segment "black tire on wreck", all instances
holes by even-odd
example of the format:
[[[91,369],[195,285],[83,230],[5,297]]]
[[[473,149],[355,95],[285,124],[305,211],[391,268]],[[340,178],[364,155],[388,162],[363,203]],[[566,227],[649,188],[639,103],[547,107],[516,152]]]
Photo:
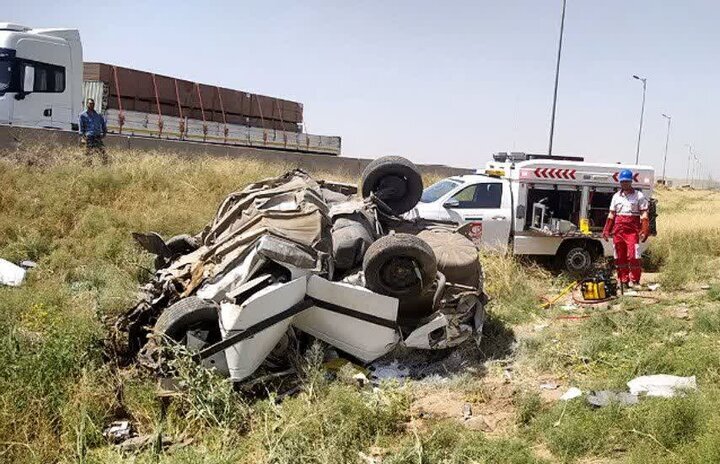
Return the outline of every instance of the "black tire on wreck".
[[[432,249],[426,242],[414,235],[398,233],[382,237],[377,240],[368,248],[363,261],[363,269],[367,288],[377,293],[401,299],[418,296],[434,282],[437,274],[437,261]]]
[[[166,267],[170,264],[171,260],[178,256],[188,254],[193,252],[199,248],[199,244],[195,238],[187,234],[183,234],[174,236],[167,240],[166,245],[172,255],[171,257],[156,256],[154,264],[157,271]]]
[[[360,184],[360,190],[363,197],[368,198],[372,192],[397,215],[410,211],[417,204],[421,197],[423,189],[422,177],[419,170],[411,161],[399,156],[386,156],[374,160],[367,165],[362,174]]]
[[[192,296],[178,301],[164,310],[157,320],[155,327],[155,331],[165,335],[175,341],[182,342],[188,331],[197,329],[208,330],[208,336],[206,342],[211,343],[220,340],[219,317],[218,307],[216,303]]]

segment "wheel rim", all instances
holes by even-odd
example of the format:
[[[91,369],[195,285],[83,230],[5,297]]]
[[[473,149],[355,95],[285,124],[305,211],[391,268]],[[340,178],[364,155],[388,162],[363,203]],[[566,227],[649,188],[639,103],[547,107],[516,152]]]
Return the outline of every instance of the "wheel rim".
[[[406,290],[416,285],[418,280],[415,269],[416,267],[414,260],[408,257],[393,257],[384,264],[380,270],[380,276],[382,284],[389,289],[396,291],[401,291]]]
[[[385,200],[392,200],[401,198],[407,193],[407,184],[405,179],[396,175],[389,175],[381,178],[376,187],[376,191],[379,198]]]
[[[566,260],[566,264],[568,269],[578,271],[586,269],[590,264],[591,258],[586,250],[582,249],[572,249],[568,254]]]

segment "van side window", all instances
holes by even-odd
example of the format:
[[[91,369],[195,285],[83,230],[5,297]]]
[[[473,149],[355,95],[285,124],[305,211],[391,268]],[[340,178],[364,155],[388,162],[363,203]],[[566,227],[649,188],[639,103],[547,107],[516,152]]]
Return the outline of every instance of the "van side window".
[[[488,209],[501,207],[502,193],[502,183],[481,183],[467,187],[456,194],[453,198],[460,203],[456,208],[475,209]]]
[[[32,66],[34,70],[34,81],[33,92],[44,93],[61,93],[65,91],[66,84],[65,80],[66,74],[64,67],[50,64],[35,62],[28,62],[27,64]]]

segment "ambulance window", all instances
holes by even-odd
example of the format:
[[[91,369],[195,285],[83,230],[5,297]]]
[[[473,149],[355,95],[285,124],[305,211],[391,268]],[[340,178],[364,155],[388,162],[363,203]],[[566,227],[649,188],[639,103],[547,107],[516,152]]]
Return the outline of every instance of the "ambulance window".
[[[477,209],[489,209],[501,207],[502,193],[502,183],[481,183],[467,187],[456,194],[453,198],[460,203],[456,208]]]

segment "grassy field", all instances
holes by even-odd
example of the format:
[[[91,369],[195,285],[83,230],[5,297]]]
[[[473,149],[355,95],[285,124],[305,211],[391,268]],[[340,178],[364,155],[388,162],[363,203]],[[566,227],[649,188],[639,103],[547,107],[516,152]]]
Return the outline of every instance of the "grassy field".
[[[720,355],[720,287],[717,283],[720,252],[720,194],[703,191],[660,191],[659,237],[652,243],[650,264],[659,271],[649,276],[663,285],[652,299],[624,298],[609,308],[568,312],[558,308],[540,310],[541,299],[559,290],[567,281],[541,268],[496,255],[483,257],[488,291],[493,299],[482,345],[446,355],[448,365],[455,365],[445,377],[403,383],[387,383],[377,390],[360,389],[343,371],[335,381],[326,380],[314,349],[304,362],[302,391],[280,402],[272,392],[264,399],[243,398],[225,381],[181,360],[178,367],[186,387],[165,409],[157,398],[155,381],[136,370],[118,370],[102,356],[105,322],[132,304],[138,283],[147,280],[152,257],[140,252],[128,235],[135,230],[155,230],[164,235],[200,231],[224,195],[258,179],[282,172],[291,167],[205,158],[190,161],[138,153],[114,153],[111,167],[84,167],[79,152],[36,147],[0,158],[0,257],[13,261],[32,259],[39,264],[21,288],[0,287],[0,462],[34,462],[322,463],[367,462],[381,458],[383,463],[546,462],[720,462]],[[639,406],[592,409],[581,400],[563,403],[557,399],[570,385],[586,389],[623,389],[625,382],[641,374],[697,375],[698,392],[681,398],[644,400]],[[109,422],[128,417],[142,434],[172,437],[175,443],[163,449],[157,442],[133,454],[108,445],[101,432]],[[464,404],[471,404],[473,417],[463,419]],[[326,177],[351,181],[345,173],[331,173]],[[547,382],[558,386],[549,390],[539,387]]]

